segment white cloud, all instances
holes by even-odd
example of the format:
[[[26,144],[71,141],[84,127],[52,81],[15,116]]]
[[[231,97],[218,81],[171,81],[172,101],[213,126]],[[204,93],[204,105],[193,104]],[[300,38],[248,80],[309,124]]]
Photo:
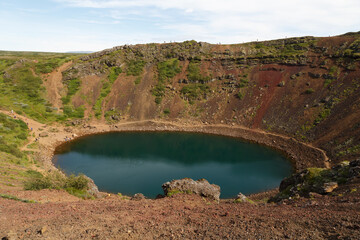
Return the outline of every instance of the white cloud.
[[[158,11],[157,15],[153,15],[154,18],[168,18],[173,20],[170,22],[164,22],[162,28],[165,29],[175,29],[181,32],[185,35],[192,33],[194,38],[209,35],[220,35],[224,32],[233,32],[235,35],[239,33],[246,35],[256,35],[260,36],[271,35],[281,37],[281,34],[314,35],[325,35],[337,33],[342,33],[351,30],[356,30],[356,27],[360,26],[360,18],[357,16],[360,11],[360,1],[356,0],[345,0],[341,1],[335,0],[277,0],[272,1],[264,0],[224,0],[220,1],[216,0],[128,0],[55,0],[74,7],[111,9],[113,18],[118,19],[133,14],[140,16],[145,16],[149,13],[149,9]],[[170,15],[169,10],[174,10],[184,14],[189,18],[187,22],[176,21],[176,16]],[[116,9],[119,14],[113,14]],[[124,10],[132,8],[129,12]],[[189,23],[192,19],[193,24]]]
[[[51,50],[56,51],[79,50],[99,50],[123,44],[131,44],[153,42],[194,40],[215,43],[234,43],[258,40],[268,40],[286,37],[310,35],[319,36],[325,36],[360,30],[360,0],[233,0],[67,0],[51,0],[57,5],[41,8],[43,5],[35,5],[27,9],[25,4],[19,12],[19,6],[0,1],[0,21],[6,34],[0,40],[0,46],[22,50]],[[18,10],[9,13],[12,6]]]

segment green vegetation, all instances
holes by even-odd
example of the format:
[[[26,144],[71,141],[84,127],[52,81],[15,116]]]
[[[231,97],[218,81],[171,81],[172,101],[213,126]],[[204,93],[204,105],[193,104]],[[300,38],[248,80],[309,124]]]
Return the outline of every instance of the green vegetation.
[[[81,174],[77,176],[73,175],[65,176],[58,172],[53,172],[44,176],[40,173],[32,174],[30,178],[26,182],[25,180],[24,186],[25,190],[30,190],[53,189],[64,189],[69,193],[75,196],[80,197],[84,199],[89,199],[93,197],[87,192],[88,188],[88,180],[85,176]]]
[[[280,61],[285,62],[288,60],[296,60],[308,51],[315,45],[317,40],[311,37],[307,38],[294,38],[278,40],[263,42],[258,42],[246,44],[251,47],[255,50],[253,56],[256,57],[269,57],[275,61]]]
[[[170,114],[170,109],[167,108],[163,110],[163,113],[167,115]]]
[[[239,88],[244,88],[248,86],[249,82],[249,80],[245,78],[242,78],[240,79]]]
[[[69,118],[83,118],[84,116],[84,112],[85,108],[82,106],[75,108],[71,103],[71,99],[79,90],[81,85],[81,81],[77,78],[74,79],[66,80],[65,85],[68,90],[66,96],[62,97],[61,99],[63,103],[63,111],[64,115],[62,119]]]
[[[179,66],[179,60],[175,58],[162,62],[161,61],[158,65],[158,76],[159,82],[165,83],[168,80],[174,78],[177,74],[181,72],[181,68]]]
[[[184,98],[189,101],[190,104],[193,104],[195,100],[200,99],[206,98],[207,94],[210,92],[210,88],[208,85],[204,84],[197,84],[193,83],[185,86],[180,91]]]
[[[320,124],[319,123],[324,120],[331,114],[331,110],[328,108],[324,108],[319,114],[316,119],[315,118],[314,125]]]
[[[27,203],[35,203],[37,202],[33,200],[21,199],[15,196],[10,195],[6,194],[0,194],[0,196],[1,198],[13,200],[22,202]]]
[[[336,188],[336,184],[342,184],[346,183],[353,173],[353,168],[352,170],[348,162],[347,161],[341,163],[333,168],[329,169],[323,168],[310,168],[306,169],[299,173],[296,173],[288,178],[287,181],[288,185],[278,194],[273,198],[269,201],[278,201],[283,199],[294,198],[301,196],[306,197],[311,197],[310,193],[313,192],[321,194],[327,194],[333,190],[327,190],[326,185],[330,183],[334,183]]]
[[[66,96],[62,97],[62,99],[61,99],[64,105],[69,104],[72,96],[76,94],[76,92],[80,89],[81,81],[77,78],[73,79],[68,80],[64,83],[68,90]]]
[[[158,63],[158,82],[156,86],[152,89],[152,93],[155,97],[155,103],[160,104],[164,95],[165,95],[165,83],[170,79],[174,78],[177,74],[181,72],[181,68],[179,66],[179,62],[178,60],[174,58],[175,59],[170,59],[166,61]]]
[[[36,73],[41,74],[51,73],[53,71],[65,63],[71,60],[71,59],[72,58],[67,55],[62,55],[64,56],[54,57],[44,58],[38,61],[35,65],[35,69]]]
[[[136,86],[137,85],[140,84],[141,80],[141,77],[140,76],[136,78],[134,82]]]
[[[144,60],[129,60],[131,61],[127,62],[127,69],[126,74],[129,76],[138,76],[143,73],[143,69],[146,63]]]
[[[187,72],[188,70],[188,75],[187,75],[189,82],[196,83],[207,83],[212,78],[209,76],[203,76],[200,71],[200,68],[201,60],[197,58],[193,59],[192,59],[189,64],[188,67]]]
[[[355,145],[351,147],[348,147],[347,149],[340,151],[335,155],[337,156],[344,156],[352,154],[356,154],[360,153],[360,144],[356,145]]]
[[[176,189],[172,189],[171,191],[167,192],[167,195],[165,196],[170,197],[176,194],[181,194],[179,193],[184,194],[182,193],[188,194],[192,194],[193,192],[191,190],[183,191]]]
[[[68,117],[69,118],[83,118],[84,116],[85,107],[83,106],[78,107],[76,108],[69,105],[65,106],[63,108],[64,115]]]
[[[210,92],[210,88],[206,83],[212,78],[209,76],[205,76],[201,75],[200,71],[200,67],[201,59],[198,57],[196,57],[190,61],[187,71],[188,71],[188,75],[187,76],[190,83],[182,88],[180,91],[184,99],[188,100],[190,104],[193,104],[195,100],[205,99]]]
[[[236,94],[236,97],[241,100],[242,98],[243,100],[244,95],[241,90]]]
[[[100,96],[97,99],[93,107],[93,109],[95,112],[95,116],[96,118],[100,118],[102,113],[102,107],[103,101],[108,95],[111,91],[111,88],[113,84],[120,74],[121,72],[122,74],[122,69],[119,67],[112,67],[110,70],[110,72],[107,80],[102,80],[102,84],[103,84],[100,92]]]
[[[110,72],[108,76],[108,79],[111,84],[115,82],[115,81],[122,72],[122,69],[119,67],[112,67],[110,70]]]
[[[20,120],[15,120],[4,114],[0,114],[0,151],[8,153],[13,155],[18,158],[23,158],[24,154],[19,150],[19,147],[22,146],[27,139],[28,135],[28,127],[26,123]]]
[[[19,114],[24,114],[38,121],[43,123],[56,121],[65,119],[62,115],[57,113],[53,107],[45,99],[45,89],[42,84],[41,74],[50,72],[64,63],[76,58],[75,54],[42,53],[30,52],[16,52],[0,51],[0,105],[1,107],[8,110],[12,109]]]
[[[42,85],[42,81],[40,77],[34,76],[31,70],[31,65],[27,63],[18,64],[14,64],[13,61],[0,60],[2,69],[0,69],[0,106],[8,109],[12,109],[17,112],[20,113],[24,112],[36,120],[44,122],[48,119],[55,120],[56,116],[49,111],[46,111],[47,107],[47,103],[43,97],[43,93],[44,89]],[[13,65],[9,64],[13,63]]]
[[[111,110],[105,112],[104,116],[108,123],[114,123],[119,121],[121,116],[121,115],[120,111],[115,109],[111,109]]]
[[[245,202],[252,204],[256,204],[254,201],[248,198],[246,198]],[[244,201],[240,199],[236,199],[235,198],[234,203],[243,203]]]
[[[306,94],[311,94],[315,92],[315,90],[311,88],[310,88],[306,90],[305,93]]]

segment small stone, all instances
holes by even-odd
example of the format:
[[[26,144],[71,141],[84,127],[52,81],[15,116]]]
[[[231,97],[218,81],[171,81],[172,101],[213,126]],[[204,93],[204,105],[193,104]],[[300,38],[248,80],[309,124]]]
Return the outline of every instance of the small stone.
[[[324,193],[330,193],[335,189],[339,186],[338,185],[337,182],[330,182],[328,183],[324,183],[323,188]]]
[[[285,86],[285,82],[283,81],[281,82],[276,86],[280,87],[284,87]]]
[[[48,227],[44,226],[38,231],[38,235],[39,234],[43,235],[47,230],[47,228]]]

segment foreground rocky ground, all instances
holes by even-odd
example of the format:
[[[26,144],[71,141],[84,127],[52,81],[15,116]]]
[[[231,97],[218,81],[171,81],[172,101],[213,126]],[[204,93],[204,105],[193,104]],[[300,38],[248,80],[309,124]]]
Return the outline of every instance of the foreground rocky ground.
[[[34,192],[22,192],[20,197],[40,200],[45,195],[48,199],[42,199],[42,203],[28,203],[0,198],[0,238],[5,239],[170,239],[360,239],[360,178],[355,178],[350,182],[341,186],[330,195],[316,195],[312,198],[302,198],[295,200],[287,200],[277,203],[264,203],[265,194],[255,195],[251,197],[255,203],[236,203],[232,200],[222,200],[218,203],[200,197],[192,194],[176,194],[170,197],[154,200],[130,200],[118,195],[111,195],[99,200],[79,200],[72,196],[65,200],[68,196],[66,192],[51,190],[45,190]]]

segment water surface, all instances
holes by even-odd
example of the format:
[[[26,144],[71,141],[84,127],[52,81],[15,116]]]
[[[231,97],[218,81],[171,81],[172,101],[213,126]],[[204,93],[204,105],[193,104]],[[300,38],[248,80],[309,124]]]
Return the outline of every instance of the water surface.
[[[247,143],[235,138],[205,134],[185,133],[145,132],[123,132],[97,135],[81,138],[65,145],[55,156],[56,165],[68,173],[83,173],[93,179],[101,191],[132,195],[140,192],[153,199],[158,194],[163,194],[161,186],[164,182],[187,177],[196,180],[204,177],[211,183],[215,183],[221,187],[221,198],[228,198],[235,197],[239,191],[245,194],[258,192],[277,187],[283,178],[291,174],[292,168],[290,163],[284,157],[274,150],[255,144]]]

